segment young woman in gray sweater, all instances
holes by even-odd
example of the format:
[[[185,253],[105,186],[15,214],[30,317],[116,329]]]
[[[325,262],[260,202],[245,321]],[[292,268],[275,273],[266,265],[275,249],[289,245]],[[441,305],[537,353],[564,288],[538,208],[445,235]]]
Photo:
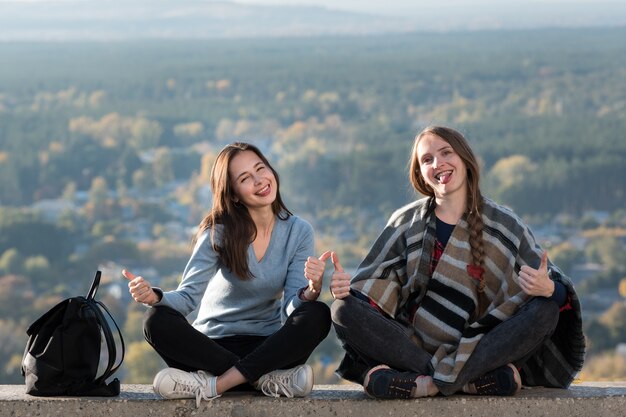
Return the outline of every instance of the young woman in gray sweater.
[[[320,260],[314,257],[314,239],[312,227],[287,209],[280,196],[278,175],[257,147],[244,143],[234,143],[225,147],[217,157],[211,173],[212,208],[199,225],[193,251],[177,290],[165,292],[127,270],[121,272],[130,280],[129,289],[134,300],[149,306],[144,324],[145,338],[170,367],[156,374],[153,390],[166,399],[195,398],[197,403],[217,397],[232,387],[251,386],[269,396],[305,396],[311,391],[313,384],[313,371],[305,362],[318,344],[327,336],[331,324],[329,309],[324,303],[316,301],[320,293],[325,261],[331,254],[323,254]],[[197,318],[191,325],[185,317],[199,306]]]

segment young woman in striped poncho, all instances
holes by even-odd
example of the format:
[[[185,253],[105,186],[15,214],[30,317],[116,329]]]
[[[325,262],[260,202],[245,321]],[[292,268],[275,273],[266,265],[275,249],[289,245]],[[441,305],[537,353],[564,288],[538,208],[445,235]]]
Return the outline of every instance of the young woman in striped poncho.
[[[363,385],[368,394],[377,398],[410,398],[462,392],[486,395],[513,395],[525,384],[567,388],[582,366],[585,349],[579,301],[569,278],[550,262],[526,225],[511,211],[482,196],[479,187],[479,167],[476,157],[462,134],[447,127],[428,127],[416,137],[411,157],[410,179],[414,188],[425,197],[396,211],[353,277],[344,272],[336,255],[331,256],[336,269],[330,286],[335,300],[331,308],[334,327],[347,352],[337,372],[343,377]]]

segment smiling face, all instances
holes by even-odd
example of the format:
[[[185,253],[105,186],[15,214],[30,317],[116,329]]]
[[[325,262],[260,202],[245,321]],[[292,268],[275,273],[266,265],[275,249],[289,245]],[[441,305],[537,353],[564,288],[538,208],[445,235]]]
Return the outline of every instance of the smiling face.
[[[271,207],[276,198],[277,192],[277,182],[272,170],[263,161],[254,151],[246,150],[236,154],[230,161],[228,169],[231,186],[234,193],[234,199],[244,205],[249,209],[258,209],[266,207]]]
[[[438,198],[448,197],[452,195],[459,195],[459,197],[465,198],[467,191],[467,167],[461,158],[449,143],[433,133],[429,132],[421,136],[417,144],[414,157],[417,161],[419,165],[419,172],[425,184],[432,189],[435,197]]]

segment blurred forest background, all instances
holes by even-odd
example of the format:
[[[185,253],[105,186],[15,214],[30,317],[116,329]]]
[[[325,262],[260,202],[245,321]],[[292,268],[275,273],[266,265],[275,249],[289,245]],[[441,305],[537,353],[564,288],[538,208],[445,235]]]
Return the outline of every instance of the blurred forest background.
[[[105,274],[99,295],[122,327],[128,351],[121,375],[123,383],[148,383],[164,364],[142,339],[141,322],[145,308],[131,301],[120,271],[124,266],[166,289],[175,288],[191,250],[190,242],[196,226],[211,204],[208,177],[215,154],[227,143],[240,139],[260,146],[278,170],[286,206],[315,226],[318,252],[334,249],[346,267],[355,268],[394,209],[417,198],[408,185],[407,164],[413,137],[421,128],[433,123],[450,125],[464,132],[483,161],[483,193],[511,207],[528,221],[553,261],[574,279],[582,299],[589,354],[581,379],[626,380],[626,27],[553,29],[251,39],[0,42],[0,383],[23,383],[19,368],[29,323],[65,297],[85,294],[97,268]],[[333,372],[342,354],[333,333],[310,358],[319,384],[339,382]]]

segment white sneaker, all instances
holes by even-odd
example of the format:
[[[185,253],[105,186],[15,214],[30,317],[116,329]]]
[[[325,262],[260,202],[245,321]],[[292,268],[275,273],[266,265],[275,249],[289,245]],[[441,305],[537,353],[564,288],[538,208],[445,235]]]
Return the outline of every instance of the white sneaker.
[[[268,373],[260,377],[258,381],[254,384],[256,388],[262,391],[265,395],[273,397],[278,397],[282,395],[288,397],[303,397],[309,394],[313,387],[314,380],[312,367],[306,365],[300,365],[291,369],[281,370],[276,370]]]
[[[211,400],[218,397],[216,386],[217,378],[204,371],[190,372],[183,371],[175,368],[167,368],[160,371],[155,377],[153,384],[153,388],[155,393],[166,399],[177,399],[196,398],[196,407],[199,407],[201,400]]]

